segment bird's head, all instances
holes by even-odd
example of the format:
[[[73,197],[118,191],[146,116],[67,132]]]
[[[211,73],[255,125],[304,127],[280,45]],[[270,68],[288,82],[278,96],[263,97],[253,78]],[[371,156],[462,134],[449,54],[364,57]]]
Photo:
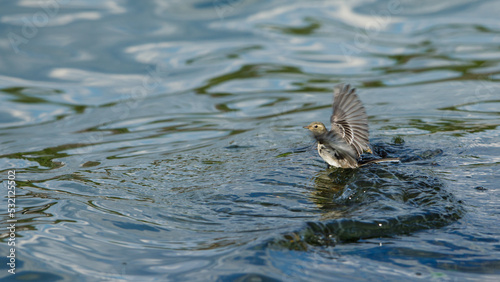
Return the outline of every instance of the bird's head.
[[[328,131],[323,123],[319,122],[313,122],[308,125],[309,126],[304,126],[304,128],[308,129],[316,136],[321,135],[327,132]]]

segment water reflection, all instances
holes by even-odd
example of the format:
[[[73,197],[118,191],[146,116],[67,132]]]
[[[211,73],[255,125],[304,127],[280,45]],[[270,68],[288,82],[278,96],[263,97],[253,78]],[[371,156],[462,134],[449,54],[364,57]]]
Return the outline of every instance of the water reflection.
[[[442,155],[443,151],[439,149],[416,152],[406,146],[401,138],[396,138],[393,144],[378,143],[373,145],[374,152],[385,157],[399,157],[403,162],[399,164],[389,163],[373,164],[357,169],[339,169],[335,168],[319,171],[314,177],[314,188],[310,193],[310,198],[321,211],[321,221],[309,221],[306,227],[300,230],[289,233],[271,243],[274,248],[286,248],[292,250],[308,250],[313,246],[331,247],[341,243],[354,242],[365,239],[384,237],[411,233],[419,230],[439,228],[452,223],[461,218],[466,213],[462,202],[449,193],[445,184],[437,178],[424,171],[413,170],[411,164],[416,163],[420,165],[436,165],[436,157]]]

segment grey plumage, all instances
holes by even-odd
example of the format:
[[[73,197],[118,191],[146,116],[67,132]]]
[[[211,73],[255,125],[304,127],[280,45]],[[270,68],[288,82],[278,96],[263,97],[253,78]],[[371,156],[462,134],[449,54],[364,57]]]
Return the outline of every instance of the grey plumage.
[[[365,151],[370,151],[369,145],[369,134],[367,114],[363,105],[356,93],[356,89],[350,87],[350,85],[338,84],[334,90],[334,101],[332,106],[333,110],[330,120],[332,124],[332,130],[341,135],[343,139],[355,149],[358,157]]]
[[[348,85],[340,84],[335,87],[334,92],[333,113],[330,119],[332,126],[329,132],[322,122],[313,122],[309,125],[305,127],[311,131],[318,143],[318,153],[327,163],[333,166],[347,168],[355,168],[359,166],[358,160],[363,151],[371,152],[369,145],[369,135],[367,115],[365,109],[356,93],[356,90]]]

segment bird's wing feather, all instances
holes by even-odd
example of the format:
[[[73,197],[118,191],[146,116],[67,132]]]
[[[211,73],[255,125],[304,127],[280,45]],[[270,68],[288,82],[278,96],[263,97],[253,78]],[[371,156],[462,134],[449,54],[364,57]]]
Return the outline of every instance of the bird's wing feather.
[[[356,93],[356,88],[351,88],[349,84],[348,85],[340,84],[335,87],[334,92],[333,113],[331,117],[332,130],[339,134],[351,146],[356,150],[358,157],[365,151],[370,151],[369,145],[369,135],[367,114],[363,105]]]

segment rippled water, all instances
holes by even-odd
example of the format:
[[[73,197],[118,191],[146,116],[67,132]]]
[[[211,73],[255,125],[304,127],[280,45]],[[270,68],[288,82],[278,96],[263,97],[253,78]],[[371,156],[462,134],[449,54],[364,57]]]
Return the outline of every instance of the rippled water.
[[[499,4],[493,1],[353,1],[287,1],[218,0],[212,1],[27,1],[4,3],[0,15],[0,169],[3,181],[1,219],[7,227],[7,172],[16,171],[16,275],[8,274],[9,232],[5,227],[1,234],[1,277],[10,280],[46,281],[149,280],[207,281],[340,280],[466,280],[497,281],[500,277],[499,179],[500,155],[500,43]],[[399,157],[403,162],[367,166],[356,170],[328,169],[313,147],[313,141],[303,126],[314,120],[329,121],[333,85],[343,82],[355,85],[368,111],[373,149],[380,156]]]

